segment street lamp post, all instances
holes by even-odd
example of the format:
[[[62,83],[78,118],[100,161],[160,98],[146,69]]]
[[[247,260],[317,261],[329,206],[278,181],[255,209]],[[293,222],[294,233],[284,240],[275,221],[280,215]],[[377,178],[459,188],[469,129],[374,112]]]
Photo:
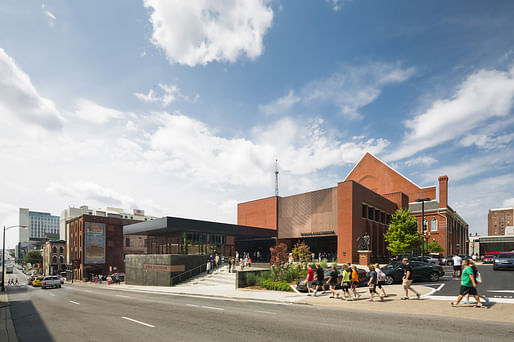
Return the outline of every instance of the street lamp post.
[[[421,202],[422,204],[422,221],[421,219],[422,225],[422,233],[421,231],[422,237],[422,248],[421,252],[422,260],[424,260],[424,247],[425,235],[424,237],[425,231],[424,212],[424,203],[425,201],[429,201],[432,199],[428,198],[423,198],[421,199],[416,199],[416,202]]]
[[[1,287],[1,292],[4,292],[5,290],[4,280],[5,266],[5,231],[10,229],[19,227],[24,229],[28,229],[30,227],[26,226],[15,225],[13,226],[5,227],[4,225],[3,230],[3,240],[2,259],[2,273],[1,280],[2,278]]]

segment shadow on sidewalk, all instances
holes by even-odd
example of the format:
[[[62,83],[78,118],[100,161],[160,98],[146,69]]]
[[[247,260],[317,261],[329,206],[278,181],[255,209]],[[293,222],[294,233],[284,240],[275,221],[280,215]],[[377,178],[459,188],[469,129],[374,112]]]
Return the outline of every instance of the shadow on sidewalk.
[[[33,304],[31,300],[16,300],[13,296],[9,296],[9,302],[11,315],[19,342],[27,342],[38,341],[53,342],[54,340]],[[9,293],[12,294],[15,292],[20,293],[27,292],[27,288],[23,287]]]

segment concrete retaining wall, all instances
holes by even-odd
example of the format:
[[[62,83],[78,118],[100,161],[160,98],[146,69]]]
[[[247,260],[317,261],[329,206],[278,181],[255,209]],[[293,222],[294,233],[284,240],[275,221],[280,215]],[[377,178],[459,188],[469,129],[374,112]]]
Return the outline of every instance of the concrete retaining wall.
[[[206,263],[208,256],[200,255],[187,255],[165,254],[151,254],[149,255],[126,255],[125,260],[125,283],[131,285],[166,286],[171,286],[171,278],[184,272],[190,270]]]

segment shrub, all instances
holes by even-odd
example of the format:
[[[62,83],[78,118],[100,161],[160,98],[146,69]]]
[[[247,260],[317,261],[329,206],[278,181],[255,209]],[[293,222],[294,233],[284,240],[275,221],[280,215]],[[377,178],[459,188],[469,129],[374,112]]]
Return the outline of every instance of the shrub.
[[[253,272],[246,272],[246,285],[248,286],[252,286],[256,285],[257,281],[256,276]]]

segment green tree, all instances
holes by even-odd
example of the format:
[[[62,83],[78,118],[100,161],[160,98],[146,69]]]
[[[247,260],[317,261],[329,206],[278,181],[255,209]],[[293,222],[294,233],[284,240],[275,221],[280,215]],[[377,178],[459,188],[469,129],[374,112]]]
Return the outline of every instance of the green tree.
[[[30,251],[24,256],[24,260],[26,263],[30,263],[33,265],[38,263],[42,263],[42,255],[40,251]]]
[[[440,253],[444,251],[444,248],[440,245],[438,241],[430,241],[432,242],[428,242],[427,247],[428,252],[431,253]]]
[[[392,217],[392,220],[384,236],[385,240],[388,244],[387,249],[394,255],[412,252],[413,247],[419,246],[422,240],[418,232],[417,222],[415,218],[410,215],[410,210],[398,209]]]
[[[189,251],[189,249],[191,245],[191,241],[187,239],[187,235],[184,231],[181,236],[181,254],[183,254],[187,255]]]
[[[294,247],[293,246],[292,252],[294,259],[299,261],[302,262],[311,260],[312,256],[310,249],[310,247],[303,242],[297,242]]]

